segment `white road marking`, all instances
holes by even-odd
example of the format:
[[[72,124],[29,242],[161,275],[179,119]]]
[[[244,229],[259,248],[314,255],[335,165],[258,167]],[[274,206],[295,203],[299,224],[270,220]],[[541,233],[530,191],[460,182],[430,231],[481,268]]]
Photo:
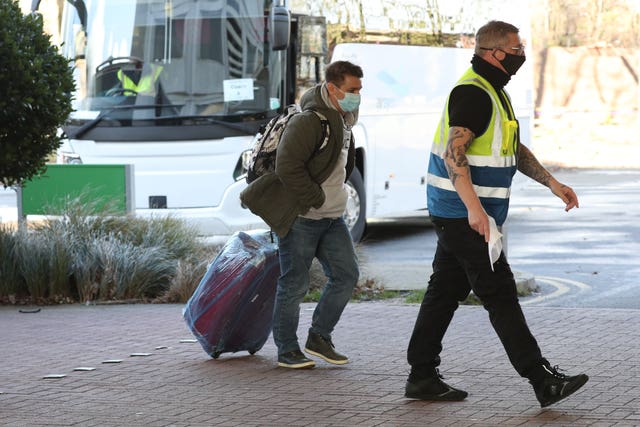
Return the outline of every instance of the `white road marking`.
[[[569,292],[570,292],[574,286],[580,292],[591,290],[590,286],[584,283],[568,279],[545,276],[535,276],[535,280],[546,284],[555,288],[555,290],[549,294],[543,295],[523,301],[522,300],[521,305],[528,305],[556,298]]]
[[[561,282],[577,287],[581,290],[591,290],[590,286],[584,283],[568,279],[554,277],[546,276],[535,276],[536,279],[539,279],[549,281],[556,281]]]

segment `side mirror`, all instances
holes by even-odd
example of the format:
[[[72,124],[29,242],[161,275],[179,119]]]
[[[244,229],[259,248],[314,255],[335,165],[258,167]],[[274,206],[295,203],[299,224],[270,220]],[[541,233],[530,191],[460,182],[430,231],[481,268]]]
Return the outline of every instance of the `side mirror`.
[[[290,12],[285,6],[275,6],[271,9],[269,21],[270,26],[269,30],[271,49],[275,51],[287,49],[290,39],[291,23]]]

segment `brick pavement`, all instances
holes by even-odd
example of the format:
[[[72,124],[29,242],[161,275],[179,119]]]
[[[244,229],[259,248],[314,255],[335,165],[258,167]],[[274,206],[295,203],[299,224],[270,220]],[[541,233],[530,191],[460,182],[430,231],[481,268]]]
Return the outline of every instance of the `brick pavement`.
[[[583,370],[592,377],[581,392],[549,408],[540,409],[529,385],[512,370],[482,308],[465,306],[459,310],[446,337],[442,371],[450,383],[471,393],[465,402],[439,403],[406,400],[402,394],[408,368],[404,350],[419,306],[390,301],[349,304],[333,338],[339,348],[352,357],[352,363],[338,368],[320,361],[314,370],[294,371],[275,367],[275,347],[270,339],[262,350],[252,357],[246,353],[224,354],[216,361],[207,356],[198,343],[179,341],[192,338],[182,319],[180,305],[46,306],[38,314],[19,313],[17,307],[0,307],[0,425],[7,426],[252,426],[361,426],[436,426],[551,425],[640,426],[640,310],[562,309],[526,306],[524,311],[546,357],[572,373]],[[300,337],[305,337],[313,305],[302,306]],[[47,374],[64,374],[64,379],[42,379]],[[73,371],[79,367],[95,367],[94,371]],[[101,363],[110,359],[122,359],[118,364]],[[131,357],[137,352],[151,355]]]

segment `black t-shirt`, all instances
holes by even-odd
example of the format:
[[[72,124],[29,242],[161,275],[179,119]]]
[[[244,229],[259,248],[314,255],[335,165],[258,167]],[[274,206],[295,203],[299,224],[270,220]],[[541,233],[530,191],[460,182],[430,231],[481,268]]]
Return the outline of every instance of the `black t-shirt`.
[[[449,118],[449,127],[456,126],[466,128],[470,130],[477,136],[485,132],[489,124],[492,112],[492,103],[489,94],[482,89],[474,85],[468,84],[457,86],[453,89],[450,95],[448,108]],[[510,80],[510,76],[494,66],[490,64],[475,54],[471,61],[472,66],[475,72],[486,79],[497,91],[501,99],[502,104],[506,106],[506,100],[501,92],[504,87]]]

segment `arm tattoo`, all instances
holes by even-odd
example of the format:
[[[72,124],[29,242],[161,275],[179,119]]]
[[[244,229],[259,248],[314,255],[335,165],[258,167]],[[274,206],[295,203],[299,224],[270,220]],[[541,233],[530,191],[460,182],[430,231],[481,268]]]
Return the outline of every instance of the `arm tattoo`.
[[[549,182],[552,176],[539,162],[530,150],[526,146],[519,144],[517,156],[518,164],[518,170],[524,174],[545,186],[549,187]]]
[[[445,165],[450,179],[454,185],[457,179],[462,176],[469,176],[470,174],[466,152],[470,145],[475,135],[468,129],[461,127],[452,127],[450,130],[446,150],[444,154]]]

